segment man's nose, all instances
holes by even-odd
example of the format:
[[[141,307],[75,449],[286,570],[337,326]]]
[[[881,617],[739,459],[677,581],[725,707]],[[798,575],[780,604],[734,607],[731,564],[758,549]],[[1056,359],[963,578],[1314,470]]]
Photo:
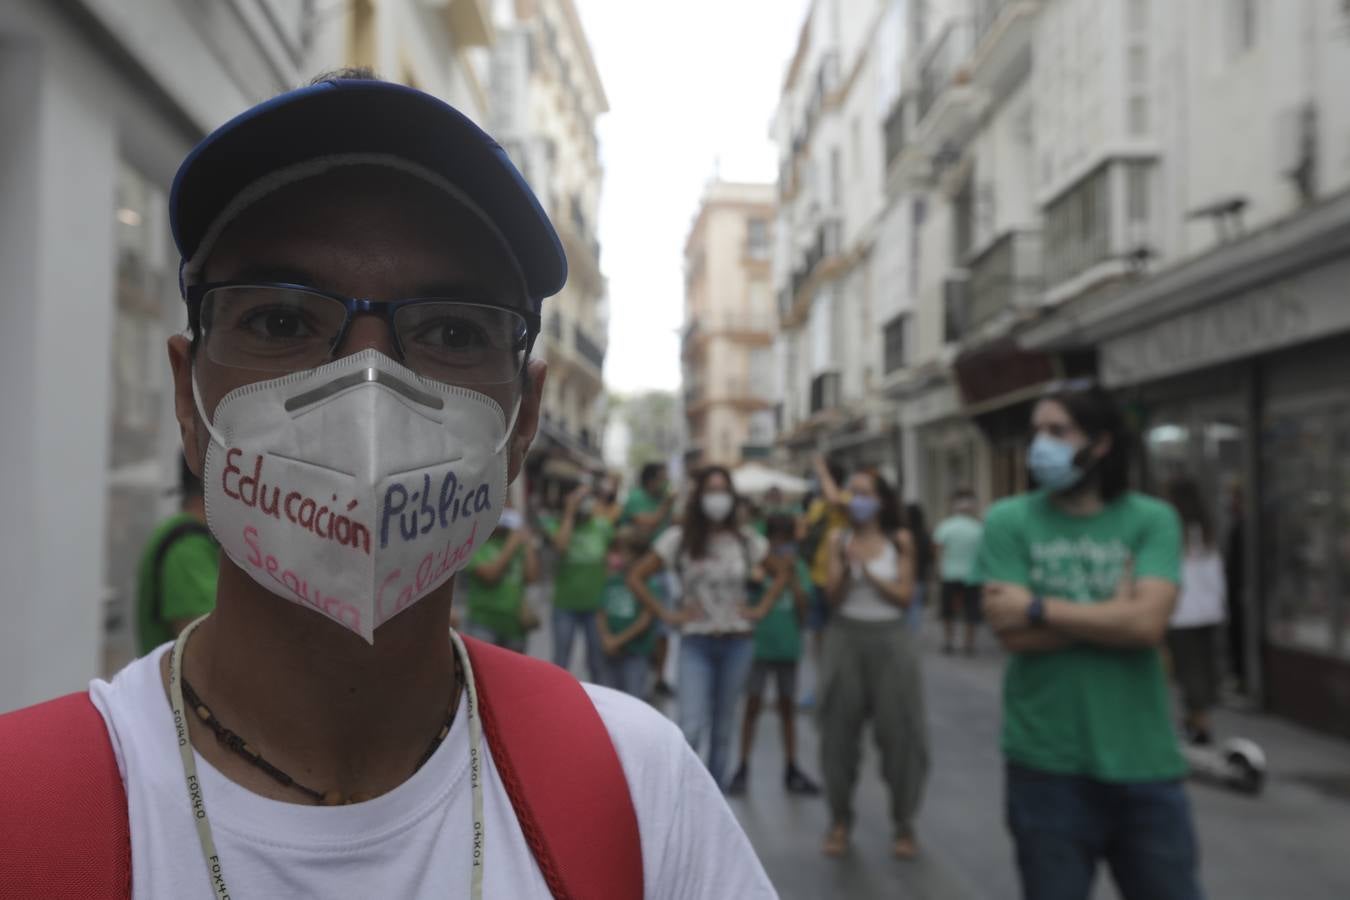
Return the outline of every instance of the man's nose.
[[[394,341],[389,325],[380,317],[367,313],[358,313],[354,317],[341,345],[336,349],[335,358],[340,358],[369,349],[374,349],[394,359],[400,359],[399,350]]]

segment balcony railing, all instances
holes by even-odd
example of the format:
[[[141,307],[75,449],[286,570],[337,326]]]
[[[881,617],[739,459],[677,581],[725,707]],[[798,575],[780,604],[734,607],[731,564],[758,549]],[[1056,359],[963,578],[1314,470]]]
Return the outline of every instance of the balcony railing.
[[[814,239],[807,249],[799,266],[792,274],[791,287],[794,298],[822,262],[839,254],[841,247],[841,223],[836,219],[827,219],[819,225]]]
[[[916,119],[921,122],[932,109],[939,97],[962,73],[971,51],[971,32],[969,21],[958,20],[949,23],[920,66],[916,102]]]
[[[577,353],[598,370],[602,370],[605,356],[605,349],[592,339],[578,322],[574,327],[574,342]]]
[[[1027,230],[1006,232],[970,262],[970,325],[977,326],[988,321],[1006,309],[1029,306],[1035,302],[1043,286],[1042,269],[1042,244],[1040,231]]]

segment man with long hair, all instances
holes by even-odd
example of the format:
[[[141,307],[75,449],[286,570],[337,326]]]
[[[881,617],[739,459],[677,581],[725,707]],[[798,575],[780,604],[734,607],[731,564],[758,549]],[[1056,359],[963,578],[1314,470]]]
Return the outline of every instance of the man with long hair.
[[[1199,897],[1196,844],[1189,804],[1181,779],[1187,770],[1171,725],[1167,687],[1159,652],[1178,593],[1181,565],[1181,528],[1176,513],[1164,502],[1127,490],[1129,438],[1115,401],[1098,387],[1082,386],[1045,395],[1034,407],[1028,466],[1040,490],[1001,501],[989,510],[977,565],[987,620],[1012,656],[1005,675],[1003,745],[1006,760],[1008,824],[1013,838],[1025,898],[1088,898],[1099,860],[1106,860],[1124,900],[1192,900]]]

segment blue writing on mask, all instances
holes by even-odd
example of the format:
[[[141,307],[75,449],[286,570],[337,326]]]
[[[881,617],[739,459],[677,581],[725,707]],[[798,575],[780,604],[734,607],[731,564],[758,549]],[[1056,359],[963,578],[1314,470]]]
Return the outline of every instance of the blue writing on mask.
[[[388,486],[381,507],[380,548],[388,547],[391,535],[391,523],[397,519],[396,537],[408,542],[428,533],[438,526],[443,529],[454,523],[487,510],[491,507],[489,487],[486,483],[471,488],[461,484],[454,472],[447,472],[440,481],[439,491],[434,491],[431,474],[422,474],[420,482],[393,483]]]

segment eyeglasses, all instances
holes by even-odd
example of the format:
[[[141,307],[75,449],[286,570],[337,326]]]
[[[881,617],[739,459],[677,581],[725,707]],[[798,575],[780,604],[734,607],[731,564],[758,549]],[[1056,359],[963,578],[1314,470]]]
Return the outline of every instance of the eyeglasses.
[[[385,321],[402,363],[423,377],[455,385],[485,385],[509,383],[520,375],[539,328],[538,315],[487,302],[434,297],[402,299],[385,302],[347,297],[291,283],[212,283],[188,288],[189,313],[197,318],[207,358],[222,365],[284,374],[314,368],[332,360],[357,314],[372,315]]]

